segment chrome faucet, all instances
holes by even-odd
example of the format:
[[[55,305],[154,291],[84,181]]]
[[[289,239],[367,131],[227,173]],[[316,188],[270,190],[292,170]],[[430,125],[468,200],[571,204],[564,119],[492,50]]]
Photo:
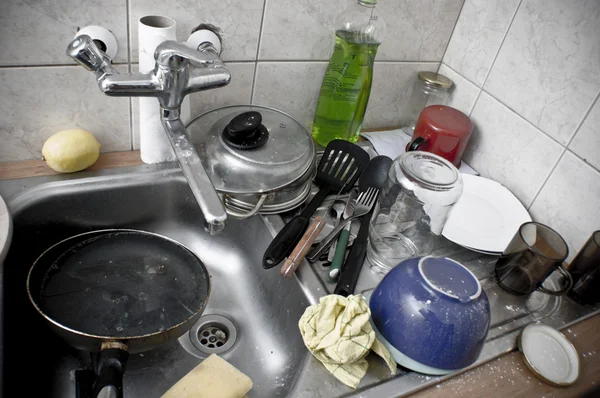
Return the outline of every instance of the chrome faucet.
[[[185,96],[191,93],[227,85],[231,78],[229,71],[219,58],[219,53],[211,42],[204,42],[196,50],[176,41],[165,41],[157,47],[154,55],[156,63],[153,71],[146,73],[119,74],[112,65],[110,59],[94,42],[88,35],[81,35],[72,40],[67,49],[67,54],[82,66],[95,73],[100,89],[109,96],[135,96],[156,97],[160,103],[161,121],[188,183],[202,211],[208,231],[213,234],[221,232],[224,228],[227,216],[223,205],[197,153],[188,136],[184,125],[180,118],[180,107]]]

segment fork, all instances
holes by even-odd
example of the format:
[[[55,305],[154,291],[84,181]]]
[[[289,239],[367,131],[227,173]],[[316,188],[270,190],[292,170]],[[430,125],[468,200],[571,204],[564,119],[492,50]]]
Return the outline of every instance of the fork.
[[[357,199],[354,212],[352,216],[340,222],[316,247],[312,249],[306,257],[309,261],[313,262],[330,246],[333,241],[346,225],[356,218],[364,216],[371,210],[375,203],[378,195],[379,189],[371,187],[365,191],[361,192]]]

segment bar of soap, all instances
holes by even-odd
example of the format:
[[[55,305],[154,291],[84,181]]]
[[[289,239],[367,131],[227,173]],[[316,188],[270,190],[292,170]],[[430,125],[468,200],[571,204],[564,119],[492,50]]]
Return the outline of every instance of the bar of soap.
[[[193,369],[166,392],[161,398],[242,398],[251,389],[253,384],[251,379],[225,360],[214,354],[213,354]]]

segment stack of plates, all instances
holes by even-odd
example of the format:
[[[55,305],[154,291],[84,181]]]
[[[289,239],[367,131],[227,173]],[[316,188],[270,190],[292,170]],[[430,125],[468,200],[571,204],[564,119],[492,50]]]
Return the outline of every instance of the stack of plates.
[[[462,176],[464,185],[463,194],[452,210],[443,230],[443,236],[449,240],[468,249],[486,254],[497,255],[501,254],[518,230],[521,224],[531,221],[531,217],[523,205],[507,188],[496,182],[482,177],[464,174]]]

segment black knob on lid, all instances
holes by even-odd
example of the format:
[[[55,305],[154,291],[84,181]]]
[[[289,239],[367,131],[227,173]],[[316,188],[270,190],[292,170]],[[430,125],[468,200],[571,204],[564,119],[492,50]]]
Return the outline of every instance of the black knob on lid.
[[[237,149],[253,149],[264,145],[268,139],[269,135],[268,131],[265,126],[261,124],[262,120],[262,115],[258,112],[254,111],[250,111],[238,115],[233,118],[225,128],[222,133],[223,138],[226,144]]]

